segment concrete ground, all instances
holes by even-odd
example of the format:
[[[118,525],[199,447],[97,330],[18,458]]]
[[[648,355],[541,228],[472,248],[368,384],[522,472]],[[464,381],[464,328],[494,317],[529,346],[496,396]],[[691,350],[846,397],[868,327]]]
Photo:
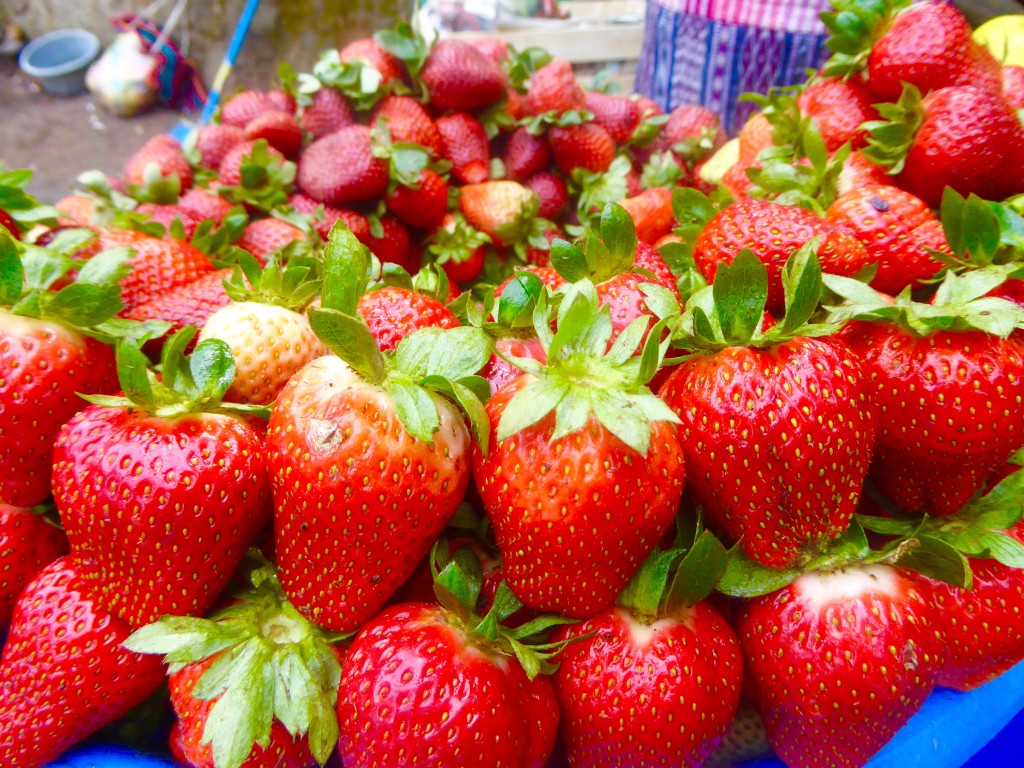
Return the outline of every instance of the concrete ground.
[[[127,157],[145,142],[149,136],[166,131],[180,119],[180,114],[162,109],[156,109],[136,118],[122,119],[106,111],[94,101],[88,93],[74,97],[54,97],[41,92],[31,80],[22,74],[13,60],[0,57],[0,162],[8,168],[29,168],[35,172],[30,190],[45,202],[55,202],[68,193],[77,175],[82,171],[95,168],[108,173],[119,174]]]

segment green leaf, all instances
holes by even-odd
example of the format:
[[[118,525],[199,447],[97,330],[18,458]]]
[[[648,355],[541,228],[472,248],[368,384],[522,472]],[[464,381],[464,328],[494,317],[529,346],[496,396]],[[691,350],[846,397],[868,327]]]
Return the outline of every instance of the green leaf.
[[[966,589],[970,588],[973,580],[969,563],[965,557],[951,545],[934,536],[921,535],[916,538],[916,546],[907,547],[894,562],[900,566],[917,572],[934,579]]]
[[[512,397],[502,413],[497,431],[497,440],[502,441],[534,425],[556,408],[563,398],[569,394],[571,385],[567,382],[553,378],[545,378],[530,383]]]
[[[469,419],[472,434],[481,448],[482,453],[486,456],[489,450],[490,424],[483,401],[480,395],[464,383],[463,381],[450,381],[452,393],[457,403]],[[487,390],[489,396],[489,387],[486,380],[481,380]]]
[[[205,399],[219,401],[230,387],[234,380],[236,369],[233,353],[227,343],[219,339],[211,338],[199,343],[189,358],[189,370],[193,381],[201,394]]]
[[[767,272],[764,266],[750,250],[744,249],[735,258],[731,264],[720,264],[712,287],[718,320],[726,339],[742,345],[750,341],[762,319],[768,295],[768,285]]]
[[[5,234],[0,234],[0,305],[10,306],[15,304],[22,296],[24,275],[22,265],[15,242],[11,237]]]
[[[1019,569],[1024,567],[1024,546],[1012,536],[1001,532],[992,531],[980,533],[978,537],[979,542],[988,552],[991,558],[1006,566]]]
[[[57,294],[50,294],[44,304],[44,311],[47,316],[53,317],[75,326],[86,328],[100,324],[118,313],[123,307],[120,287],[115,284],[103,285],[77,282],[62,288]]]
[[[642,456],[646,456],[650,446],[651,424],[637,403],[623,393],[613,390],[602,390],[594,393],[591,399],[591,406],[595,416],[606,429]]]
[[[569,282],[576,282],[588,277],[590,273],[586,255],[579,248],[558,237],[551,242],[550,255],[551,264],[561,276]]]
[[[21,259],[25,285],[30,289],[41,291],[46,291],[59,279],[76,267],[75,262],[52,247],[45,249],[30,245],[24,247]]]
[[[692,606],[704,599],[712,592],[727,570],[729,561],[729,553],[717,538],[705,529],[697,538],[685,556],[679,564],[665,598],[665,610],[670,613],[678,606]]]
[[[362,318],[348,315],[333,309],[313,307],[308,313],[311,328],[320,340],[335,354],[347,363],[369,382],[377,384],[384,380],[386,371],[383,357],[375,339]]]
[[[918,521],[863,515],[857,515],[856,518],[863,528],[869,531],[885,535],[906,536],[918,529]]]
[[[421,441],[432,443],[434,434],[440,426],[440,419],[436,405],[427,390],[416,384],[399,380],[393,377],[386,380],[385,387],[393,399],[398,418],[409,433]]]
[[[396,351],[396,368],[414,379],[430,376],[438,376],[451,380],[456,380],[476,374],[484,367],[490,358],[493,348],[490,339],[482,329],[464,326],[450,329],[426,328],[418,330],[401,340]]]
[[[787,260],[782,272],[782,278],[785,294],[786,313],[782,326],[782,333],[792,334],[805,324],[817,308],[821,295],[822,286],[820,266],[816,254],[820,241],[816,236],[802,246]]]
[[[555,429],[551,436],[552,441],[571,435],[583,429],[588,421],[591,411],[590,401],[586,396],[574,395],[570,389],[567,394],[558,404],[555,409]]]
[[[678,550],[662,550],[656,547],[643,563],[617,598],[616,603],[646,616],[660,616],[662,599],[673,570],[682,557],[682,552]]]
[[[532,311],[540,294],[546,290],[545,286],[537,275],[523,271],[517,271],[502,292],[498,302],[498,323],[505,326],[512,327],[518,317],[524,314],[532,315]]]
[[[205,619],[190,617],[166,616],[153,623],[138,629],[123,642],[124,647],[137,653],[162,655],[169,664],[182,665],[203,660],[239,642],[241,635],[231,627]]]
[[[637,237],[635,231],[635,225],[629,213],[617,203],[609,202],[603,208],[600,220],[600,227],[601,239],[607,249],[610,259],[609,269],[614,275],[627,270],[633,265],[637,244]]]
[[[370,260],[367,249],[340,219],[332,226],[324,252],[323,261],[323,284],[321,304],[326,309],[335,310],[350,315],[355,315],[359,299],[366,290]]]
[[[211,744],[215,764],[220,768],[239,768],[251,751],[255,743],[267,744],[273,717],[273,681],[270,660],[271,650],[265,641],[254,638],[242,646],[234,661],[237,669],[227,689],[209,710],[201,742]]]
[[[650,320],[649,316],[640,316],[632,321],[616,338],[605,359],[614,364],[623,364],[636,353],[647,333]]]
[[[142,352],[137,343],[129,340],[123,340],[117,344],[116,353],[116,363],[119,381],[126,396],[134,403],[144,410],[149,411],[154,410],[156,406],[149,367],[149,360]]]
[[[774,569],[768,568],[747,557],[737,546],[729,552],[728,563],[724,574],[718,583],[717,589],[725,594],[733,597],[750,598],[765,595],[783,588],[795,581],[803,573],[798,569]]]
[[[95,284],[116,283],[131,272],[132,267],[125,263],[135,255],[135,250],[125,247],[118,247],[103,251],[89,259],[79,271],[75,281],[80,284],[90,283]]]

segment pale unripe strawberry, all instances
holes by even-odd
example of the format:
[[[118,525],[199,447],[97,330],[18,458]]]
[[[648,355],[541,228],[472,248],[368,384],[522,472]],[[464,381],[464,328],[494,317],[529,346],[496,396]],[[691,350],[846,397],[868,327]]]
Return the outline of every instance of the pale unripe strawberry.
[[[227,394],[227,399],[261,405],[271,404],[292,375],[309,362],[328,353],[326,348],[313,333],[305,316],[283,307],[254,302],[236,302],[221,308],[208,319],[199,336],[200,341],[210,338],[219,338],[227,343],[235,357],[236,377]]]

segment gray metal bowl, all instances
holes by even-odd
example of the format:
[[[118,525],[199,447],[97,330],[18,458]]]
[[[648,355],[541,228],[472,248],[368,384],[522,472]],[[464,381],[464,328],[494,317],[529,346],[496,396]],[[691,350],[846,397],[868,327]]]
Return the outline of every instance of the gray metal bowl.
[[[88,67],[100,53],[100,44],[98,38],[90,32],[80,29],[65,29],[55,31],[34,39],[23,48],[19,56],[19,65],[22,71],[37,81],[46,92],[57,95],[75,95],[85,90],[85,75]]]

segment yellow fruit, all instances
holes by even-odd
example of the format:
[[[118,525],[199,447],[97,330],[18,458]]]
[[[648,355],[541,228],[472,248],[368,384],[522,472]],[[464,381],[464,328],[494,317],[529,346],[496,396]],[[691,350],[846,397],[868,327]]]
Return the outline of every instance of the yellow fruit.
[[[1024,14],[1014,14],[1001,16],[993,18],[979,26],[973,34],[974,40],[990,49],[994,56],[1004,65],[1024,66]]]

